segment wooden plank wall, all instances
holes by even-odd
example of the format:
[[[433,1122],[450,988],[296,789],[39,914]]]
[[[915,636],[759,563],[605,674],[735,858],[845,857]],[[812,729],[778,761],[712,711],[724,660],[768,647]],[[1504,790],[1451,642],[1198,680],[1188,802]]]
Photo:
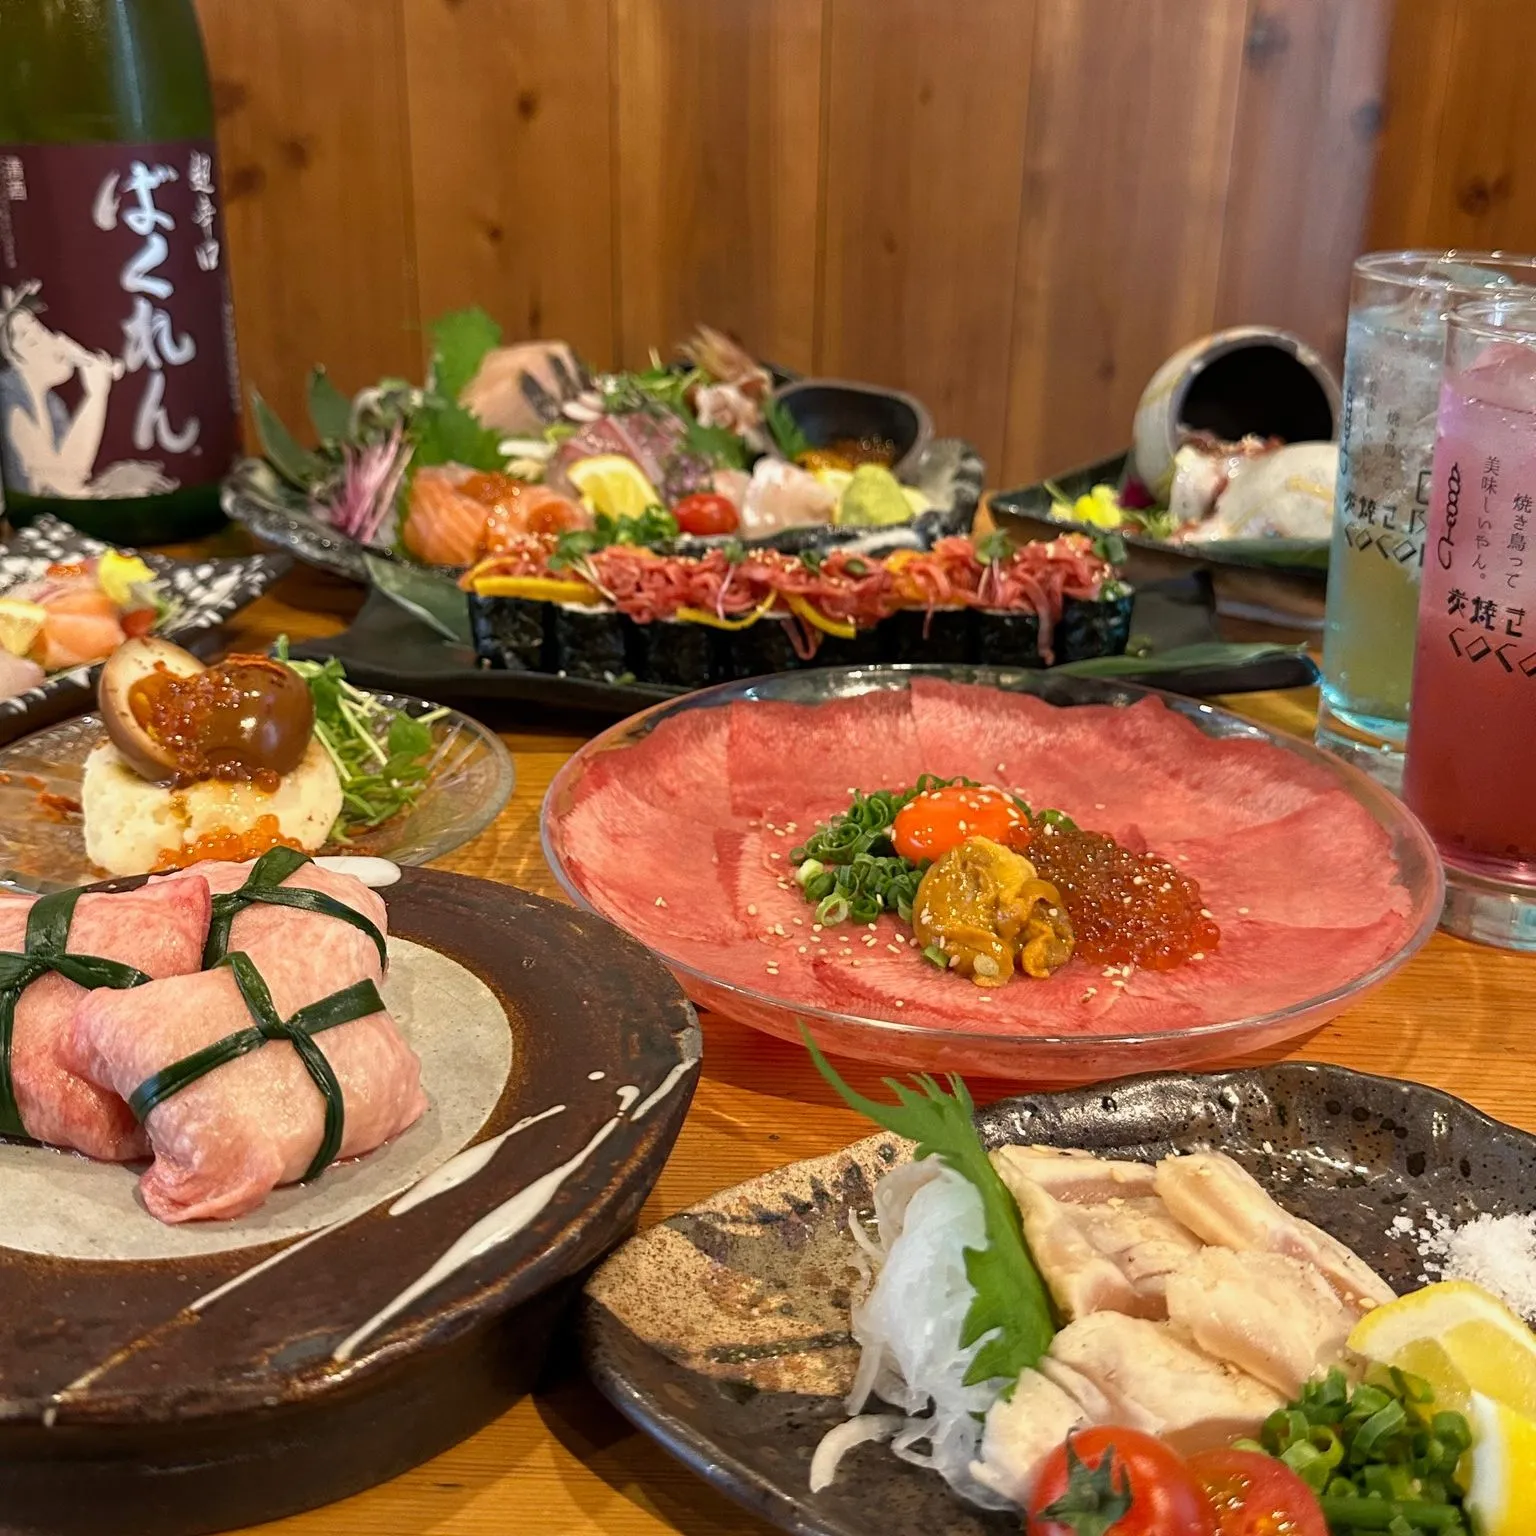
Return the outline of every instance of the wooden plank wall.
[[[345,387],[420,367],[422,323],[452,305],[481,302],[515,335],[566,336],[595,364],[639,363],[653,345],[667,351],[700,318],[732,329],[760,354],[798,369],[904,385],[986,454],[995,483],[1016,483],[1124,446],[1135,401],[1155,366],[1182,342],[1230,322],[1274,321],[1335,352],[1342,333],[1349,261],[1364,241],[1394,16],[1441,0],[322,0],[199,0],[216,82],[240,342],[246,379],[295,420],[306,366],[324,360]],[[1495,67],[1527,93],[1518,48],[1493,48],[1449,86],[1444,113],[1472,110],[1478,69]],[[1445,51],[1414,25],[1397,29],[1397,50]],[[1473,155],[1474,142],[1424,128],[1445,153]],[[1502,147],[1514,157],[1536,153],[1511,130]]]

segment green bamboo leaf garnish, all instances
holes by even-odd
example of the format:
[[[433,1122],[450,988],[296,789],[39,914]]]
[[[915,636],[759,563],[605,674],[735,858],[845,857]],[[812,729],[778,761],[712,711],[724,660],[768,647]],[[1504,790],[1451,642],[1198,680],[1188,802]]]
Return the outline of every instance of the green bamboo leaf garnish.
[[[1027,1249],[1016,1204],[991,1164],[974,1124],[974,1106],[963,1080],[951,1073],[948,1093],[926,1073],[915,1078],[915,1089],[891,1078],[883,1079],[900,1101],[895,1105],[881,1104],[861,1096],[840,1078],[802,1025],[802,1036],[819,1072],[847,1103],[887,1130],[917,1143],[916,1158],[936,1156],[971,1182],[981,1196],[987,1242],[985,1248],[965,1250],[966,1274],[976,1293],[962,1327],[961,1344],[965,1348],[986,1337],[965,1375],[966,1385],[1002,1378],[1010,1391],[1023,1370],[1035,1366],[1047,1350],[1056,1332],[1048,1293]]]

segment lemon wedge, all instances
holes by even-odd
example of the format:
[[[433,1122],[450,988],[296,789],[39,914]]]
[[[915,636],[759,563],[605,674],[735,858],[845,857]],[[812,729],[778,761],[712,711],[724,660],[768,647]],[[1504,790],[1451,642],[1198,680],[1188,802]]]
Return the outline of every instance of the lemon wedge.
[[[1516,1314],[1479,1286],[1462,1280],[1429,1285],[1370,1312],[1356,1325],[1348,1340],[1349,1348],[1368,1359],[1397,1367],[1426,1378],[1435,1389],[1437,1406],[1460,1409],[1477,1393],[1527,1418],[1536,1420],[1536,1336]],[[1535,1464],[1527,1470],[1536,1484]]]
[[[1536,1422],[1493,1399],[1475,1391],[1471,1396],[1468,1414],[1473,1435],[1465,1503],[1480,1536],[1527,1536],[1536,1529]]]
[[[47,619],[47,610],[40,604],[20,599],[0,598],[0,648],[17,657],[26,657]]]
[[[568,467],[567,475],[591,511],[615,517],[639,517],[650,507],[661,505],[661,498],[637,463],[623,455],[607,454],[580,459]]]
[[[112,603],[120,608],[128,608],[133,602],[133,587],[152,583],[155,578],[152,569],[138,556],[126,555],[116,550],[107,550],[99,559],[96,572],[98,585]]]

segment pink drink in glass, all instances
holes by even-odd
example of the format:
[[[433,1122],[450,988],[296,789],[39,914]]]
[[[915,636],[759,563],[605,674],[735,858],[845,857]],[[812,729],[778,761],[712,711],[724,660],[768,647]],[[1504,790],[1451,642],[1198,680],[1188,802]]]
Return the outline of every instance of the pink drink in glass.
[[[1484,331],[1458,368],[1453,337],[1440,401],[1428,530],[1422,578],[1403,796],[1433,836],[1453,878],[1456,871],[1518,886],[1536,884],[1536,470],[1536,341],[1495,341]]]

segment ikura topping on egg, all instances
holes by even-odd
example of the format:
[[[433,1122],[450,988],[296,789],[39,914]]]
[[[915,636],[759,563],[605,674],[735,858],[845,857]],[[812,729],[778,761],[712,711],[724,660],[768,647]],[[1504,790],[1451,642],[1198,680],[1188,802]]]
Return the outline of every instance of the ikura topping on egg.
[[[302,762],[314,731],[314,702],[307,683],[283,663],[261,656],[232,656],[213,668],[171,643],[151,638],[129,641],[120,646],[104,667],[99,687],[103,723],[111,741],[136,772],[152,782],[183,785],[206,779],[247,780],[269,790]]]
[[[1011,796],[996,787],[954,785],[921,793],[908,802],[896,816],[891,832],[891,841],[898,855],[915,863],[938,860],[971,837],[982,837],[1008,846],[1016,829],[1026,827],[1025,813]]]

